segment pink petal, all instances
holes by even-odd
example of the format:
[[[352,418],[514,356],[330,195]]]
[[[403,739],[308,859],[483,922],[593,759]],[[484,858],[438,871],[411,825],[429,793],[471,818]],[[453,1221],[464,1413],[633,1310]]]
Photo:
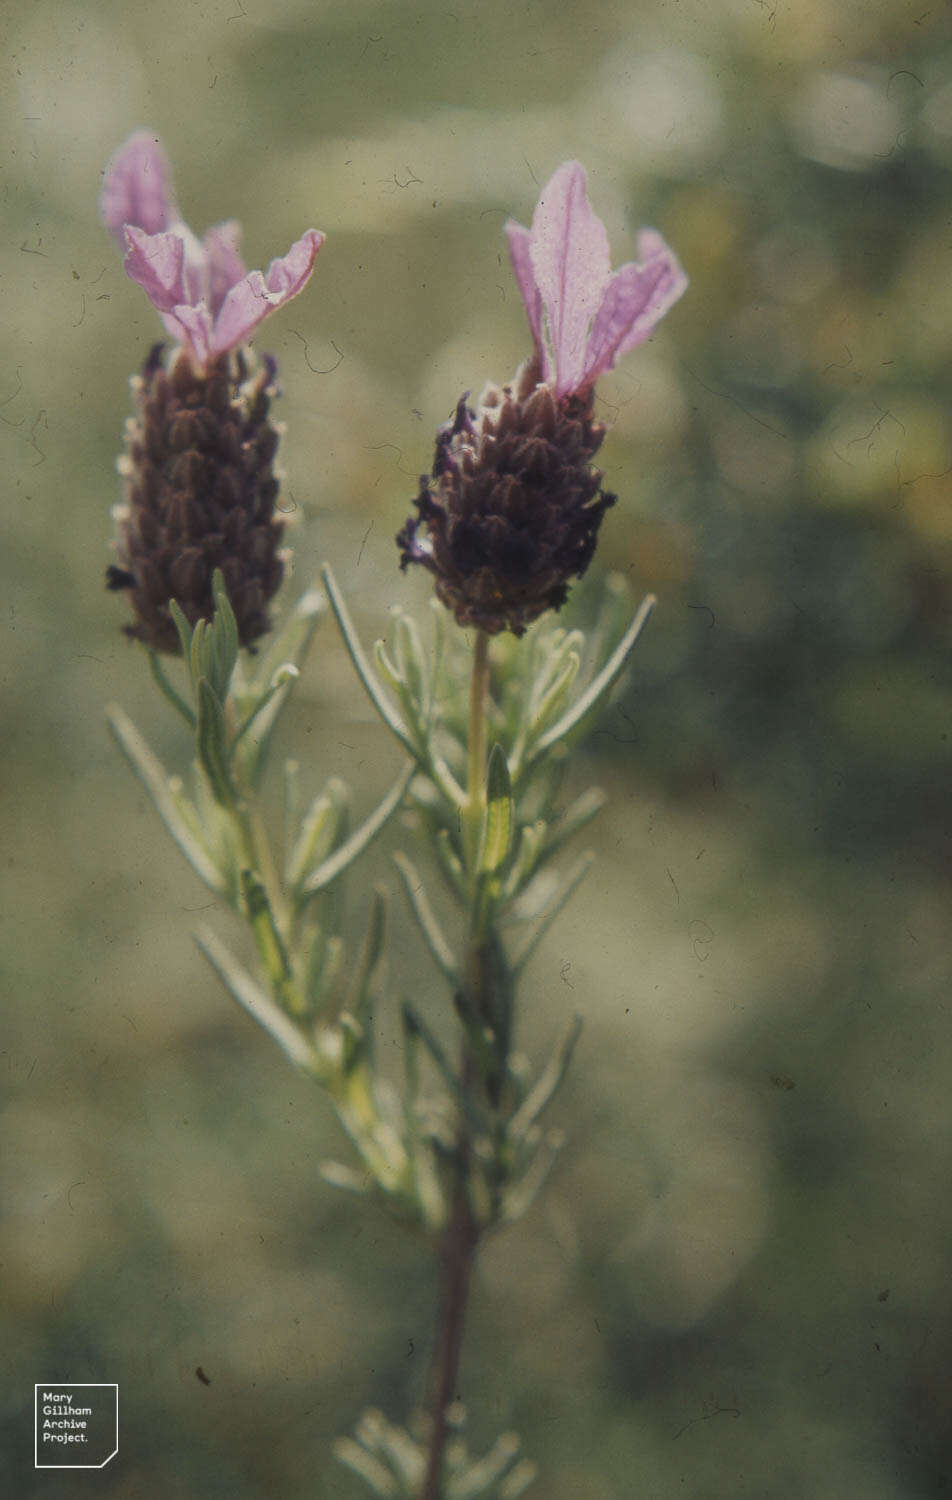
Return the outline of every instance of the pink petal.
[[[284,301],[297,294],[309,279],[317,253],[327,238],[323,233],[310,228],[291,248],[285,256],[272,261],[264,278],[270,294],[280,294],[280,301]]]
[[[557,170],[544,190],[534,213],[530,241],[530,258],[535,281],[545,310],[556,378],[555,393],[560,397],[577,389],[584,369],[589,326],[600,304],[610,273],[610,254],[605,227],[587,202],[585,171],[578,162],[567,162]]]
[[[642,317],[637,320],[630,333],[623,338],[617,349],[617,355],[623,355],[641,343],[684,293],[689,285],[688,278],[677,257],[657,231],[648,228],[639,232],[636,243],[640,263],[648,270],[657,264],[663,271],[651,299],[650,307]],[[643,332],[645,316],[650,317],[650,326]]]
[[[232,220],[211,228],[205,235],[203,243],[208,303],[213,315],[219,311],[228,290],[239,282],[247,272],[238,250],[241,233],[239,222]]]
[[[128,248],[125,260],[125,269],[130,278],[142,286],[157,310],[164,313],[190,300],[186,284],[186,246],[181,236],[173,233],[149,234],[135,227],[126,226],[125,237]]]
[[[531,236],[529,230],[510,219],[505,226],[514,272],[525,307],[536,348],[541,363],[543,380],[547,380],[550,376],[549,359],[543,336],[542,298],[535,280],[531,258]]]
[[[589,386],[603,372],[614,367],[618,357],[634,348],[647,338],[664,315],[683,293],[687,285],[687,279],[672,251],[655,231],[644,231],[639,235],[638,250],[646,257],[642,264],[630,263],[620,268],[612,275],[593,323],[585,354],[584,364],[577,390]]]
[[[170,335],[190,350],[197,366],[204,366],[213,353],[213,322],[206,306],[202,304],[198,306],[181,305],[163,313],[163,322]]]
[[[100,212],[104,224],[124,248],[123,231],[124,225],[132,225],[150,234],[156,234],[168,228],[175,217],[171,169],[157,138],[145,130],[134,134],[115,154],[106,170],[100,200]]]
[[[260,322],[273,311],[300,291],[310,276],[315,257],[326,236],[312,229],[293,245],[285,257],[272,261],[265,276],[259,271],[252,271],[228,290],[215,321],[211,352],[217,354],[233,348],[247,339]]]

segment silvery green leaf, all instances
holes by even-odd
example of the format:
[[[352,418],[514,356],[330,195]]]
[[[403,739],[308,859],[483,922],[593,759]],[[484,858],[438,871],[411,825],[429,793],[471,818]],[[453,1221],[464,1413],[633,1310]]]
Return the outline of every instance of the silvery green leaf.
[[[438,830],[435,846],[442,868],[451,887],[461,898],[465,900],[466,877],[463,865],[453,846],[451,836],[448,829],[444,827]]]
[[[538,1466],[529,1459],[521,1459],[504,1479],[499,1487],[497,1500],[518,1500],[535,1480],[538,1473]]]
[[[453,1477],[447,1486],[447,1500],[476,1500],[488,1494],[515,1462],[519,1452],[520,1440],[514,1433],[506,1433],[499,1438],[485,1457],[469,1464],[461,1475]]]
[[[480,874],[494,874],[506,860],[511,844],[513,812],[512,790],[506,756],[498,741],[491,751],[487,770],[486,803],[477,869]]]
[[[392,1500],[400,1495],[396,1482],[383,1466],[364,1448],[351,1438],[336,1438],[332,1445],[332,1452],[337,1459],[348,1467],[367,1483],[373,1494],[385,1500]]]
[[[562,813],[551,829],[545,852],[547,860],[596,816],[605,804],[606,798],[601,788],[593,787],[586,790]]]
[[[564,1143],[564,1139],[560,1132],[550,1132],[540,1139],[528,1168],[519,1180],[503,1189],[502,1196],[502,1218],[507,1222],[512,1222],[522,1217],[531,1206],[545,1182]]]
[[[342,595],[329,565],[325,565],[321,572],[341,634],[355,669],[369,697],[386,725],[409,752],[415,753],[411,737],[396,710],[387,698],[370,667],[351,619]]]
[[[366,1195],[372,1186],[372,1181],[367,1173],[360,1173],[353,1169],[335,1161],[328,1160],[319,1164],[320,1175],[331,1185],[361,1195]]]
[[[554,1095],[564,1079],[582,1028],[581,1016],[575,1016],[563,1036],[546,1067],[535,1084],[529,1091],[520,1107],[508,1122],[507,1133],[508,1138],[518,1145],[525,1137]]]
[[[227,895],[227,882],[222,872],[212,860],[206,847],[197,838],[189,821],[182,816],[180,801],[185,796],[178,781],[175,788],[160,763],[123,710],[114,704],[106,711],[110,728],[121,749],[148,791],[167,829],[201,879],[216,893]]]
[[[534,742],[546,728],[561,708],[579,669],[580,657],[577,651],[570,651],[560,670],[539,700],[532,708],[528,726],[528,735],[530,742]]]
[[[402,613],[396,619],[394,637],[397,659],[410,698],[415,706],[417,717],[422,720],[427,716],[427,693],[426,688],[427,672],[424,653],[417,628],[411,617]]]
[[[196,746],[199,758],[208,778],[216,798],[224,807],[234,806],[235,790],[231,779],[229,745],[223,705],[207,677],[202,676],[197,681],[198,720],[196,734]],[[197,626],[193,641],[202,635]]]
[[[551,899],[551,903],[543,913],[538,926],[530,936],[512,956],[511,960],[513,975],[519,974],[525,967],[548,928],[565,905],[593,864],[595,857],[593,851],[585,851],[571,867],[559,884]]]
[[[196,935],[196,942],[233,996],[274,1039],[294,1064],[310,1071],[319,1071],[315,1049],[298,1028],[227,950],[210,929],[202,927]]]
[[[394,663],[387,651],[385,642],[377,639],[373,648],[375,661],[378,669],[394,691],[401,693],[405,685],[405,680],[396,663]]]
[[[213,594],[215,609],[210,629],[205,633],[203,646],[206,656],[203,675],[207,676],[216,695],[223,702],[227,697],[234,668],[238,658],[239,640],[237,624],[227,593],[222,572],[216,568],[213,574]]]
[[[402,879],[413,911],[431,954],[444,975],[454,987],[458,982],[458,975],[453,953],[440,927],[426,893],[421,876],[414,865],[403,853],[398,851],[392,857]]]
[[[338,837],[349,799],[348,787],[340,778],[333,777],[314,799],[301,823],[297,838],[287,860],[286,878],[289,888],[296,889],[326,859]]]
[[[190,660],[192,629],[176,600],[172,599],[169,603],[170,612],[178,634],[184,658],[187,666]]]
[[[469,1092],[464,1088],[442,1046],[427,1025],[408,1002],[404,1001],[402,1007],[404,1029],[408,1034],[418,1036],[427,1050],[451,1096],[463,1112],[472,1128],[479,1132],[484,1131],[485,1125]]]
[[[346,1002],[347,1010],[354,1018],[362,1030],[366,1031],[370,1016],[372,1001],[372,989],[385,946],[387,916],[387,896],[380,888],[374,889],[367,931],[361,953]]]
[[[300,597],[283,626],[268,639],[268,643],[259,659],[255,674],[255,690],[260,691],[262,685],[271,683],[283,664],[290,663],[300,668],[306,657],[322,614],[326,607],[326,601],[318,589],[310,588]]]
[[[623,669],[628,657],[643,629],[656,602],[654,596],[648,595],[643,601],[624,636],[600,671],[575,702],[535,743],[528,755],[529,762],[536,759],[578,727],[599,701],[609,690]]]
[[[542,819],[530,826],[524,826],[520,832],[520,841],[513,865],[505,881],[502,892],[502,900],[507,901],[513,899],[531,877],[545,842],[547,831],[547,825]]]
[[[158,655],[156,651],[150,651],[149,655],[151,672],[154,680],[162,693],[175,709],[184,719],[189,728],[194,730],[196,723],[195,713],[171,684],[165,672]]]
[[[311,894],[321,890],[337,878],[370,843],[377,835],[400,804],[415,769],[415,764],[409,761],[394,785],[375,810],[344,844],[314,869],[304,882],[301,888],[304,893]]]
[[[264,883],[256,872],[244,868],[241,873],[242,902],[254,936],[260,959],[273,991],[283,1008],[291,1014],[301,1015],[305,1007],[295,988],[292,968],[287,949],[277,924]]]

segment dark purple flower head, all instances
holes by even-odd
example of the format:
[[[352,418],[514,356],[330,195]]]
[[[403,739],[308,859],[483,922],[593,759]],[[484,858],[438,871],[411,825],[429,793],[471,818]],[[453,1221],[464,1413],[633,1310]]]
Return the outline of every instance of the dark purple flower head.
[[[655,230],[641,230],[637,240],[639,259],[611,272],[610,252],[604,224],[593,212],[587,198],[585,170],[578,162],[568,162],[559,167],[543,190],[534,213],[531,231],[510,220],[506,226],[514,269],[529,320],[544,381],[552,386],[557,400],[583,393],[624,354],[643,342],[686,289],[687,279],[675,255]]]
[[[182,218],[175,201],[170,166],[155,136],[139,131],[122,146],[107,168],[100,201],[102,219],[124,253],[127,274],[142,286],[160,315],[169,334],[189,352],[198,368],[245,343],[263,319],[305,287],[325,234],[310,228],[283,257],[273,260],[266,273],[246,270],[239,253],[240,227],[235,220],[213,227],[199,240]]]
[[[533,334],[535,353],[506,387],[489,387],[474,411],[460,400],[454,421],[439,430],[432,475],[422,477],[416,510],[397,537],[402,568],[418,563],[434,574],[437,595],[462,625],[475,625],[492,634],[507,629],[518,635],[544,611],[563,605],[571,578],[583,576],[593,556],[603,515],[617,498],[601,488],[602,473],[591,464],[606,430],[594,417],[594,382],[623,354],[645,340],[688,283],[674,255],[656,231],[643,231],[637,240],[641,260],[612,273],[606,231],[587,203],[584,168],[572,161],[559,168],[541,195],[530,231],[510,221],[506,226],[514,268]]]

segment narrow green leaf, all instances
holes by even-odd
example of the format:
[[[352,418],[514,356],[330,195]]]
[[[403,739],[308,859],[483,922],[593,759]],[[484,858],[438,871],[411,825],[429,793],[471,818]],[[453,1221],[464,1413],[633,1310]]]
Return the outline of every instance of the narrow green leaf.
[[[481,874],[493,874],[499,869],[507,857],[511,843],[513,816],[512,790],[506,756],[498,741],[493,747],[489,760],[487,775],[487,803],[477,869]]]
[[[331,778],[324,789],[314,798],[303,819],[286,864],[286,879],[288,886],[294,889],[303,883],[309,874],[325,860],[337,839],[343,816],[348,804],[348,788],[340,778]]]
[[[332,1442],[332,1451],[337,1460],[349,1468],[357,1475],[366,1482],[373,1494],[383,1500],[391,1500],[399,1495],[396,1481],[391,1477],[383,1466],[362,1447],[351,1438],[339,1437]]]
[[[582,1018],[576,1015],[572,1020],[543,1072],[509,1122],[507,1128],[507,1137],[517,1144],[522,1142],[558,1089],[564,1079],[582,1028]]]
[[[205,675],[203,643],[208,629],[208,623],[204,618],[200,618],[196,623],[192,631],[189,659],[189,667],[196,699],[198,698],[200,680]]]
[[[520,1218],[528,1211],[548,1177],[564,1141],[561,1133],[552,1131],[545,1134],[535,1147],[534,1153],[521,1178],[507,1187],[502,1194],[502,1219],[507,1222],[512,1222]]]
[[[397,617],[394,634],[398,655],[407,689],[418,719],[424,719],[427,711],[427,697],[426,684],[427,672],[424,653],[417,628],[411,617],[402,613]]]
[[[282,627],[270,637],[257,662],[252,690],[260,691],[262,686],[272,681],[277,670],[286,662],[302,667],[313,639],[322,614],[326,608],[326,601],[318,588],[309,588],[299,599]]]
[[[404,769],[392,788],[376,809],[348,840],[314,870],[304,883],[302,890],[307,894],[312,894],[324,888],[337,878],[370,843],[399,806],[416,768],[415,763],[410,761]]]
[[[273,990],[283,1008],[293,1014],[301,1014],[305,1008],[295,990],[292,968],[288,953],[273,913],[264,883],[256,872],[244,868],[241,873],[242,900],[263,966]]]
[[[235,801],[235,792],[230,773],[228,741],[223,706],[207,678],[203,676],[198,680],[198,721],[196,735],[196,745],[200,761],[207,774],[216,799],[222,806],[231,807]],[[196,628],[196,639],[200,635]]]
[[[184,719],[190,728],[194,730],[196,723],[196,716],[194,712],[172,685],[166,675],[156,651],[149,651],[150,668],[153,678],[160,690],[169,702]]]
[[[520,835],[520,841],[513,864],[506,878],[502,892],[503,901],[508,902],[516,896],[528,881],[533,873],[543,847],[547,831],[547,825],[544,820],[538,820],[532,825],[523,826]]]
[[[239,639],[237,624],[227,593],[222,571],[216,568],[213,575],[213,593],[215,608],[209,642],[210,652],[210,679],[217,695],[223,703],[228,695],[233,671],[238,657]]]
[[[415,753],[415,749],[406,727],[393,706],[388,700],[370,667],[352,622],[344,600],[329,565],[324,565],[322,576],[343,639],[355,669],[369,697],[386,725],[410,753]]]
[[[182,817],[166,772],[128,716],[115,704],[107,709],[109,726],[120,748],[149,793],[167,829],[200,878],[217,894],[227,895],[227,883],[223,875]]]
[[[208,928],[203,926],[195,936],[195,941],[235,999],[269,1033],[295,1065],[311,1071],[316,1070],[317,1060],[313,1046],[278,1006],[251,977]]]
[[[609,690],[621,672],[656,603],[655,597],[649,594],[643,601],[625,634],[601,670],[568,711],[535,742],[528,759],[530,763],[567,736],[580,724],[602,696]]]
[[[568,901],[594,862],[595,856],[592,851],[585,851],[570,869],[560,885],[550,904],[542,916],[536,929],[511,958],[512,974],[517,975],[522,972],[547,930]]]
[[[387,651],[385,642],[382,639],[375,641],[373,648],[374,658],[378,669],[395,692],[401,693],[405,685],[405,680],[397,665],[391,658]]]
[[[374,890],[367,931],[358,964],[347,999],[346,1010],[356,1021],[362,1032],[367,1033],[371,1017],[372,991],[373,982],[384,951],[387,919],[387,897],[380,888]]]
[[[604,793],[599,787],[592,787],[583,792],[562,814],[553,826],[545,851],[546,859],[556,852],[597,815],[605,804],[606,798]]]
[[[455,1479],[448,1492],[449,1500],[479,1500],[490,1492],[490,1487],[496,1485],[515,1463],[521,1444],[516,1434],[510,1432],[502,1435],[484,1457],[469,1465],[464,1475]]]
[[[263,713],[278,692],[283,688],[290,688],[300,676],[299,669],[292,663],[285,663],[277,672],[263,695],[254,703],[234,736],[233,748],[234,750]]]
[[[444,827],[438,830],[435,847],[444,873],[451,888],[460,898],[465,898],[466,884],[466,876],[462,862],[454,848],[449,830]]]
[[[427,1050],[451,1096],[463,1112],[472,1128],[477,1132],[485,1131],[485,1123],[468,1091],[464,1089],[441,1045],[422,1019],[408,1002],[404,1001],[402,1007],[403,1024],[407,1032],[418,1036]]]
[[[192,634],[192,628],[176,600],[172,599],[169,603],[169,610],[177,631],[186,665],[190,667]]]
[[[443,974],[454,987],[458,982],[458,974],[453,954],[436,918],[417,869],[403,853],[399,851],[393,854],[393,859],[403,881],[410,903],[430,952]]]
[[[530,742],[537,739],[561,708],[570,687],[577,675],[580,663],[580,655],[573,650],[568,656],[559,674],[548,687],[538,703],[532,710],[528,731]]]

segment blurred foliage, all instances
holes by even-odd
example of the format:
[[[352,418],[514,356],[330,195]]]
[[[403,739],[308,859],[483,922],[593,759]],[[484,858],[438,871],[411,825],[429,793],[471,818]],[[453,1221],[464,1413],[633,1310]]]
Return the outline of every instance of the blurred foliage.
[[[630,677],[577,772],[608,790],[594,871],[534,960],[522,1044],[536,1058],[576,1008],[587,1025],[558,1114],[571,1138],[557,1175],[525,1223],[489,1244],[479,1273],[463,1375],[474,1450],[515,1427],[549,1500],[631,1495],[932,1497],[952,1487],[949,931],[952,523],[948,374],[952,337],[952,36],[946,8],[891,0],[736,0],[519,6],[269,0],[196,8],[39,0],[5,13],[4,239],[0,267],[7,355],[0,390],[0,435],[6,444],[3,871],[0,1225],[4,1485],[14,1495],[72,1496],[76,1477],[29,1469],[32,1382],[49,1378],[120,1382],[121,1454],[95,1481],[102,1497],[350,1497],[359,1491],[330,1448],[370,1402],[401,1421],[421,1392],[432,1317],[432,1273],[415,1243],[318,1180],[318,1162],[339,1147],[326,1110],[206,975],[188,932],[227,919],[183,866],[107,737],[101,706],[119,699],[172,765],[184,751],[155,707],[145,659],[119,635],[123,606],[102,589],[127,379],[156,335],[154,316],[95,220],[99,173],[129,130],[153,125],[173,158],[182,208],[195,229],[239,215],[251,264],[265,264],[311,222],[329,234],[311,288],[267,330],[284,376],[286,504],[298,517],[295,588],[330,556],[369,639],[385,630],[387,605],[426,599],[426,587],[398,575],[393,543],[440,423],[464,390],[510,375],[528,345],[500,230],[508,214],[526,222],[540,184],[563,158],[579,157],[621,263],[640,224],[655,222],[681,254],[693,286],[656,338],[602,384],[607,482],[619,495],[594,568],[616,567],[661,598]],[[343,770],[372,806],[398,768],[327,630],[287,735],[315,785]],[[432,998],[408,924],[396,931],[395,968]],[[400,1045],[394,1017],[380,1047]]]

